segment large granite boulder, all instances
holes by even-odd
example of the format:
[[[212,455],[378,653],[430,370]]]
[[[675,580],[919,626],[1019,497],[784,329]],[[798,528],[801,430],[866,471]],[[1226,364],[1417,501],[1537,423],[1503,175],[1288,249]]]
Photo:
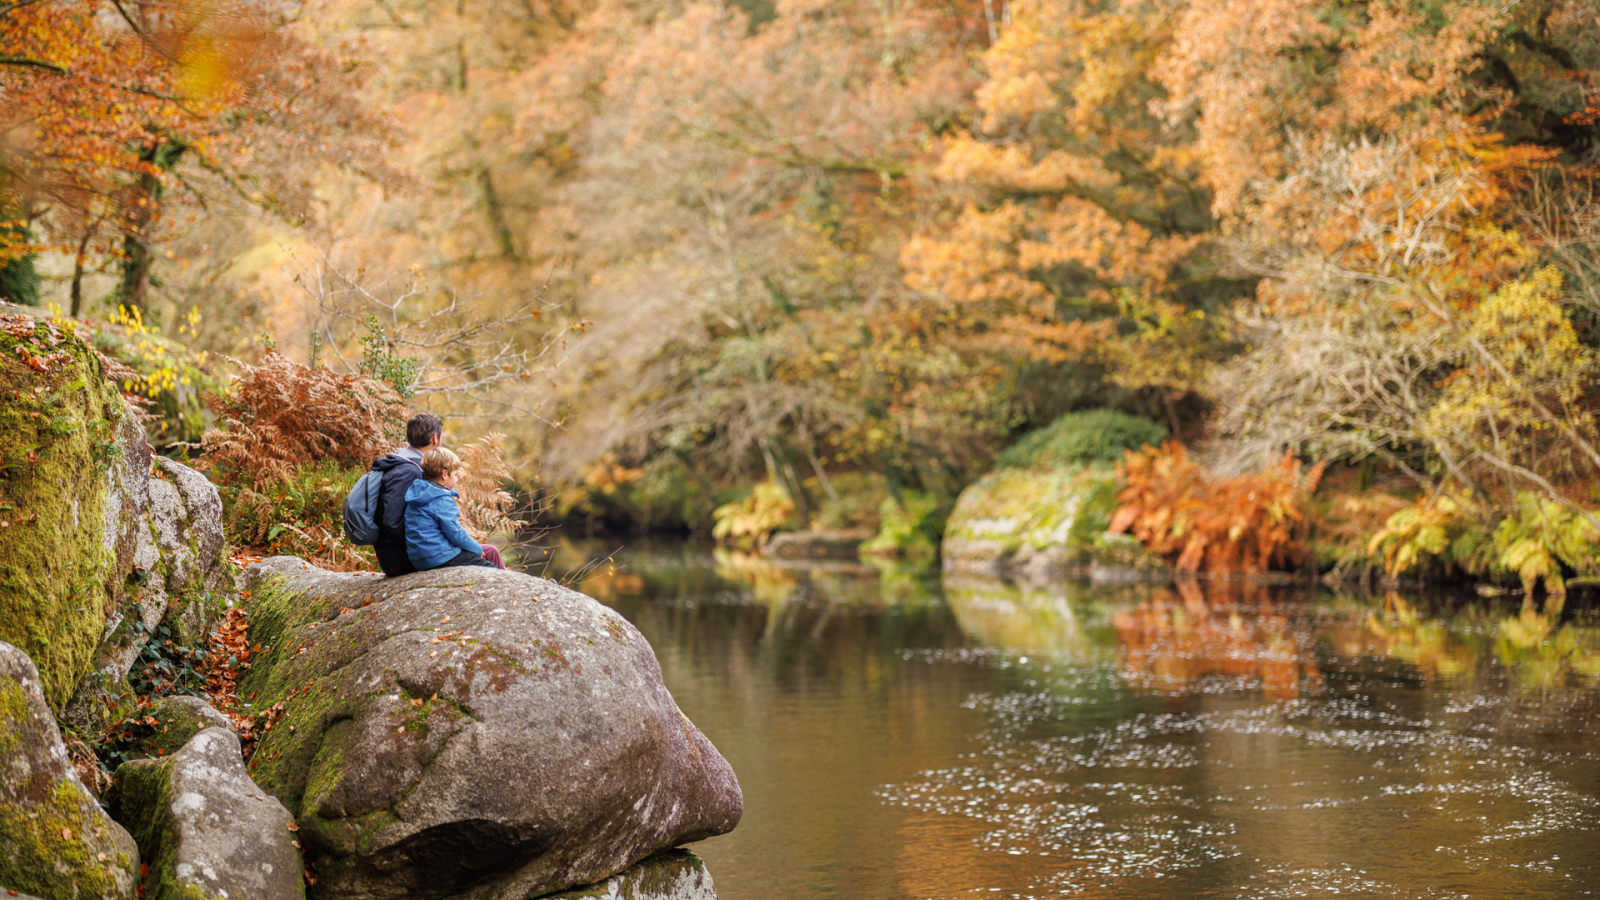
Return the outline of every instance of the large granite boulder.
[[[54,900],[125,900],[134,896],[139,857],[133,837],[104,813],[75,773],[46,699],[40,674],[23,650],[0,642],[0,888],[34,894]]]
[[[241,682],[240,693],[260,706],[282,705],[282,717],[263,738],[249,763],[257,781],[295,813],[315,883],[310,896],[346,900],[455,898],[466,900],[516,900],[601,881],[658,852],[733,829],[743,809],[735,774],[709,741],[676,709],[649,644],[624,618],[582,594],[527,574],[482,568],[443,569],[396,578],[326,572],[289,557],[257,562],[247,573],[252,598],[250,641],[264,646]]]
[[[143,881],[143,900],[302,900],[304,893],[303,864],[296,843],[293,820],[281,803],[261,790],[251,779],[242,760],[239,737],[224,728],[208,728],[198,733],[171,758],[134,760],[116,771],[122,787],[117,813],[143,848],[148,868]]]
[[[235,570],[226,558],[222,503],[216,486],[201,473],[173,460],[157,456],[149,485],[148,515],[141,530],[138,565],[145,573],[147,590],[159,591],[165,596],[163,621],[176,642],[194,646],[205,638],[221,606],[216,598],[232,592]]]
[[[24,314],[15,307],[0,306],[0,433],[5,436],[0,455],[0,639],[25,650],[37,665],[48,704],[59,714],[93,664],[94,653],[107,632],[107,621],[126,603],[138,528],[147,506],[151,452],[138,421],[109,378],[100,355],[73,332],[73,325]]]

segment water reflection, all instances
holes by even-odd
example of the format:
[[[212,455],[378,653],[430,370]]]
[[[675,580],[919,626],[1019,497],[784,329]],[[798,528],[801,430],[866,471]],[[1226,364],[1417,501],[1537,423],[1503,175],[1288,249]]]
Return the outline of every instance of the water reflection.
[[[1274,606],[1264,585],[1182,580],[1173,588],[1161,588],[1134,609],[1114,612],[1113,619],[1122,653],[1122,671],[1128,684],[1164,690],[1181,690],[1212,675],[1230,676],[1274,699],[1293,699],[1304,689],[1316,689],[1322,677],[1308,639],[1297,633],[1285,608]]]
[[[678,703],[733,762],[746,793],[747,817],[734,834],[698,845],[725,900],[768,898],[1124,897],[1475,896],[1571,897],[1600,887],[1600,872],[1590,849],[1600,829],[1600,630],[1578,602],[1562,621],[1485,600],[1396,594],[1370,598],[1221,584],[1026,587],[972,578],[939,582],[924,571],[854,567],[812,572],[684,545],[619,556],[643,582],[640,593],[615,592],[611,600],[651,639]]]

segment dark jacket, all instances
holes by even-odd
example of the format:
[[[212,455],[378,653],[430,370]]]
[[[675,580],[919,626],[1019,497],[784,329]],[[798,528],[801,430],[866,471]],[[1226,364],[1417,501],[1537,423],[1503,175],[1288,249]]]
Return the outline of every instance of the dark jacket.
[[[458,493],[426,479],[414,479],[406,494],[405,531],[407,552],[412,564],[420,571],[436,568],[453,559],[464,551],[480,555],[484,548],[462,529],[459,519]]]
[[[383,473],[377,511],[378,529],[379,533],[374,545],[379,564],[385,575],[392,577],[416,571],[407,554],[405,540],[405,496],[412,483],[421,477],[421,452],[408,445],[374,462],[371,470]]]

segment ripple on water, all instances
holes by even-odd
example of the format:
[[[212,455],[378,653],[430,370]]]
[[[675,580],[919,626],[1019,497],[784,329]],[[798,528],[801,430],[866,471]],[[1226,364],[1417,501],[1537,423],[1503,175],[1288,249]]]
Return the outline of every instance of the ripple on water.
[[[1085,704],[1124,701],[1130,696],[1108,668],[1092,666],[1051,676],[1051,690],[972,695],[966,705],[986,711],[989,728],[960,766],[925,771],[906,783],[883,786],[876,792],[885,804],[932,814],[967,817],[987,826],[975,841],[983,851],[1042,859],[1031,885],[1017,896],[1067,896],[1170,878],[1247,855],[1226,895],[1254,898],[1349,895],[1449,898],[1469,896],[1458,878],[1512,869],[1568,885],[1594,877],[1587,864],[1564,863],[1547,846],[1585,839],[1600,828],[1600,802],[1556,774],[1590,755],[1582,740],[1552,751],[1517,745],[1552,714],[1549,704],[1460,691],[1425,710],[1404,710],[1367,694],[1332,694],[1246,708],[1134,713],[1116,722],[1084,724]],[[1337,847],[1306,847],[1307,836],[1326,832]],[[1442,865],[1458,877],[1419,875],[1414,867]],[[1332,864],[1342,854],[1356,862]]]

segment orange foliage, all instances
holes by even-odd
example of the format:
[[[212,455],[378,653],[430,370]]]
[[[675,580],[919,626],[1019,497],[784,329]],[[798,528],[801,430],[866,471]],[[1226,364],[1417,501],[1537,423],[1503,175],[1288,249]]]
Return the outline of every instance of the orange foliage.
[[[310,212],[311,181],[318,164],[358,164],[369,174],[387,170],[378,152],[387,129],[354,95],[353,65],[297,37],[272,6],[252,0],[139,0],[126,4],[97,0],[40,0],[0,6],[0,172],[0,212],[14,213],[43,232],[43,244],[0,243],[0,262],[42,249],[84,252],[93,248],[126,259],[159,233],[163,203],[225,192],[280,213],[299,216]],[[182,188],[183,196],[162,198],[165,188]],[[198,163],[177,174],[179,161]]]
[[[1183,572],[1205,571],[1218,574],[1257,573],[1273,568],[1292,568],[1300,563],[1305,551],[1300,541],[1305,501],[1315,489],[1325,466],[1321,462],[1302,475],[1300,462],[1287,452],[1278,463],[1262,472],[1215,480],[1189,458],[1183,445],[1169,440],[1161,447],[1127,452],[1127,461],[1119,473],[1127,485],[1118,496],[1119,506],[1112,519],[1110,531],[1131,533],[1153,552],[1173,562]]]
[[[206,456],[197,467],[217,471],[225,483],[249,486],[258,491],[291,479],[297,467],[329,459],[362,470],[404,438],[403,423],[409,413],[399,395],[389,386],[362,376],[341,375],[325,368],[312,368],[295,363],[270,350],[258,365],[239,364],[242,372],[236,379],[229,394],[207,398],[220,426],[207,432],[203,439]]]

